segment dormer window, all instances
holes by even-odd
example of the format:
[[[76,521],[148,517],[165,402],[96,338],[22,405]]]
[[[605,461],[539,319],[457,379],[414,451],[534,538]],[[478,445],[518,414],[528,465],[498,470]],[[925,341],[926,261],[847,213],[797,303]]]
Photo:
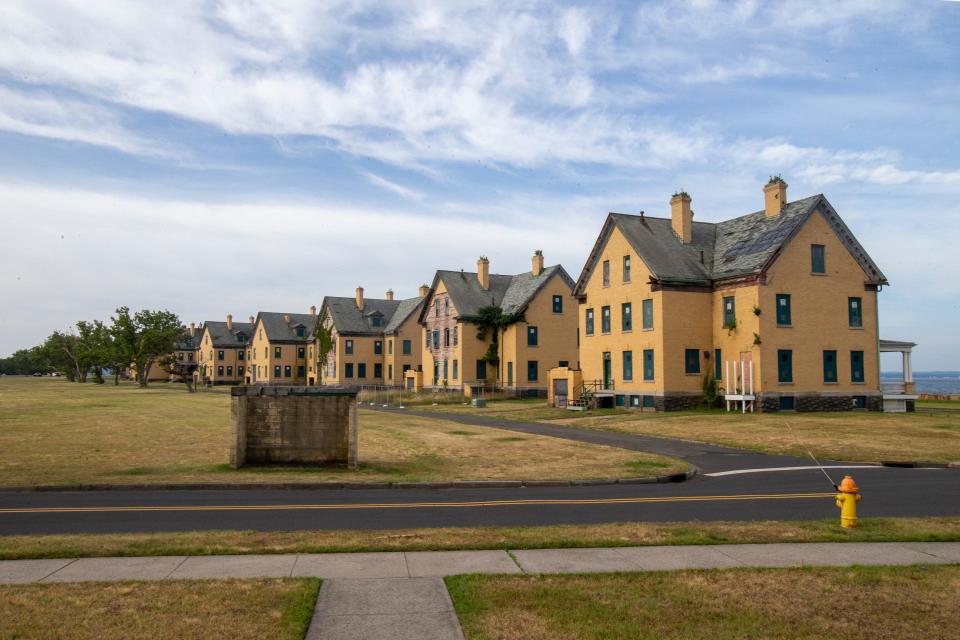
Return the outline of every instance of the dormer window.
[[[295,329],[297,337],[304,337],[305,333],[305,327],[301,326],[297,326]]]
[[[374,315],[371,319],[371,323],[373,327],[380,327],[381,325],[381,317],[378,315]]]
[[[239,343],[244,343],[248,340],[245,334],[241,332],[240,332],[236,334],[236,338]]]

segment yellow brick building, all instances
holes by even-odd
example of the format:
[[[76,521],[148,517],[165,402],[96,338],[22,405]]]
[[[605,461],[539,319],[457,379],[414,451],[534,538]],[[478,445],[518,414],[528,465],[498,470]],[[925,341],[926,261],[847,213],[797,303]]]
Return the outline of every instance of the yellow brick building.
[[[606,220],[575,288],[579,299],[580,365],[585,386],[618,405],[668,410],[699,405],[706,376],[714,377],[721,392],[748,393],[752,389],[761,410],[880,409],[877,293],[888,281],[822,194],[787,203],[787,184],[777,177],[764,188],[764,210],[717,223],[694,222],[690,195],[680,192],[671,199],[671,218],[611,213]]]
[[[421,344],[418,317],[426,287],[421,287],[420,296],[395,301],[393,290],[388,290],[384,299],[365,299],[363,288],[357,287],[354,298],[326,296],[321,306],[320,317],[324,325],[331,330],[332,347],[320,369],[322,384],[336,384],[398,386],[402,385],[404,373],[409,369],[415,369],[420,362]]]
[[[248,384],[261,383],[304,384],[316,384],[316,372],[307,368],[312,366],[309,350],[313,347],[317,318],[316,308],[311,306],[309,314],[266,312],[259,312],[253,323],[253,330],[249,348],[247,353],[245,379]]]
[[[488,258],[478,259],[476,272],[437,270],[421,311],[423,380],[425,386],[437,389],[460,389],[473,386],[495,386],[513,391],[520,395],[541,395],[548,387],[548,371],[554,367],[577,365],[577,300],[573,295],[574,281],[560,265],[545,267],[543,254],[538,251],[533,256],[530,271],[514,275],[490,274]],[[477,321],[482,309],[491,306],[500,308],[504,314],[520,314],[521,318],[498,333],[496,359],[487,357],[493,337],[492,332],[479,340]]]
[[[219,385],[226,384],[233,385],[245,382],[248,363],[249,348],[254,329],[252,316],[247,323],[234,323],[232,315],[227,314],[225,322],[217,321],[208,321],[204,323],[197,354],[199,366],[195,374],[195,379],[201,383]]]

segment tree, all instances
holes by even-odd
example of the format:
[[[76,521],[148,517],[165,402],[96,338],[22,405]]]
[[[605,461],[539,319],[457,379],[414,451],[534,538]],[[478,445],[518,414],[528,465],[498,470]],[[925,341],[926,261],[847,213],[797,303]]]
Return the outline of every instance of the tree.
[[[64,372],[68,380],[81,383],[86,381],[88,369],[79,337],[72,333],[54,331],[46,340],[42,346],[44,354],[50,364],[55,368]]]
[[[500,335],[508,327],[518,322],[524,321],[524,314],[520,312],[505,314],[500,306],[490,305],[478,310],[477,318],[473,322],[477,327],[477,340],[486,341],[488,332],[492,337],[491,343],[482,359],[495,366],[499,365],[500,359]]]
[[[326,365],[328,356],[334,345],[332,326],[326,326],[325,323],[318,321],[315,330],[315,334],[317,353],[317,380],[319,381],[321,377],[321,372],[326,370]]]
[[[124,360],[135,368],[138,385],[142,388],[147,387],[150,368],[155,364],[168,369],[173,360],[173,353],[178,343],[184,339],[186,331],[176,314],[165,310],[160,311],[142,310],[131,315],[128,307],[121,307],[116,310],[116,316],[112,318],[111,332]]]
[[[15,352],[6,358],[0,358],[0,373],[11,375],[30,375],[34,373],[48,373],[51,369],[40,346],[28,349],[21,349]]]

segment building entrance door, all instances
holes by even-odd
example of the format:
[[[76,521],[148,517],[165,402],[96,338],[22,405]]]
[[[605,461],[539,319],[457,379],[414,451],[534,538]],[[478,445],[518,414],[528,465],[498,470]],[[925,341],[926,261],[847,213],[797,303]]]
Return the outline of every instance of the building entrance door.
[[[603,389],[610,389],[612,380],[612,370],[611,355],[608,351],[603,354]]]
[[[558,408],[564,408],[567,406],[568,398],[568,379],[556,379],[553,381],[554,385],[554,405]]]

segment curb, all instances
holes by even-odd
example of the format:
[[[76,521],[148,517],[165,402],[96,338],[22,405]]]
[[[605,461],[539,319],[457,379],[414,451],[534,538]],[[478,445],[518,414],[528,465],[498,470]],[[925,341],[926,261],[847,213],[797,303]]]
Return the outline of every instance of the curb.
[[[371,483],[349,482],[289,483],[178,483],[156,484],[87,484],[19,486],[0,486],[0,492],[81,492],[104,491],[239,491],[260,490],[268,491],[289,490],[329,490],[438,489],[530,488],[545,487],[596,486],[623,484],[647,484],[684,482],[699,474],[700,470],[695,467],[685,472],[667,475],[624,478],[569,480],[478,480],[474,481]]]
[[[960,467],[960,463],[933,462],[927,461],[882,461],[878,464],[885,467],[906,468],[956,468]]]

